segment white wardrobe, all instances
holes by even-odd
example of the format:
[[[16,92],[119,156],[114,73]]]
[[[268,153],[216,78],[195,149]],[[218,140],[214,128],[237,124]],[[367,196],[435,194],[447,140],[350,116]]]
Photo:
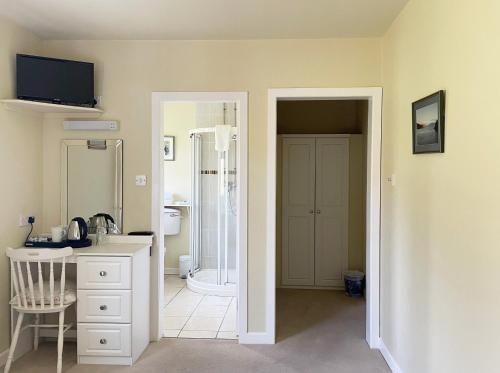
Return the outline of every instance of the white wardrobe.
[[[348,232],[349,156],[349,138],[339,136],[283,135],[282,140],[282,286],[331,287],[343,286],[343,273],[348,267]]]

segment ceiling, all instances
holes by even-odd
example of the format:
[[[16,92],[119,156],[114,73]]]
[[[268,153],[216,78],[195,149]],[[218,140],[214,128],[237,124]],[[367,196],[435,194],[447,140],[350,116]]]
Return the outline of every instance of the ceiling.
[[[380,36],[384,33],[408,0],[42,0],[0,0],[0,14],[35,33],[44,39],[94,39],[147,40],[170,39],[177,40],[218,39],[326,38],[337,37],[369,37]]]

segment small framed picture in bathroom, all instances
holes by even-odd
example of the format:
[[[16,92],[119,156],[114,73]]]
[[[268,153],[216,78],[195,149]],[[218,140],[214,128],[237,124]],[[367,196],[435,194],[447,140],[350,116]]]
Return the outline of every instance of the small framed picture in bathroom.
[[[175,137],[173,136],[164,136],[164,161],[174,161],[175,159]]]

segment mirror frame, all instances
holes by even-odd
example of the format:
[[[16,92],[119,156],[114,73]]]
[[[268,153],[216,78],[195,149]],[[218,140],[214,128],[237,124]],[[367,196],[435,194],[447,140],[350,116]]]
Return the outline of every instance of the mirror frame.
[[[105,139],[106,145],[115,147],[116,166],[114,178],[115,187],[114,208],[115,216],[113,216],[120,231],[123,232],[123,139]],[[61,225],[69,225],[68,208],[68,171],[68,146],[88,146],[88,141],[97,140],[101,139],[82,139],[78,140],[74,139],[62,139],[61,150]]]

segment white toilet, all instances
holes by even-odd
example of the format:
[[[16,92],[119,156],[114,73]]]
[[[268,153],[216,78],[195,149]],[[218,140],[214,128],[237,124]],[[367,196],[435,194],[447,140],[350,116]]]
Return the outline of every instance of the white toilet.
[[[172,208],[164,208],[164,234],[168,236],[169,235],[177,235],[180,233],[181,225],[181,214],[180,210]]]

